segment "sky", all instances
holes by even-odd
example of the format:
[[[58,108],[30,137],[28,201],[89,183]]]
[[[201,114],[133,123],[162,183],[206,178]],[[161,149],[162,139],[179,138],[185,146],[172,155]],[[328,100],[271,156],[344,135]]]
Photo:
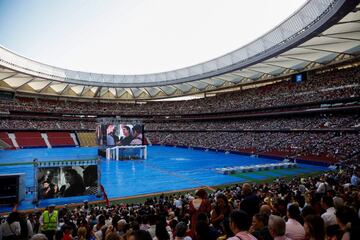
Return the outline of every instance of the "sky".
[[[90,72],[116,74],[139,74],[154,73],[173,70],[194,65],[221,56],[246,44],[270,30],[286,18],[304,4],[305,0],[200,0],[43,0],[0,0],[0,45],[22,55],[37,61],[59,67]]]

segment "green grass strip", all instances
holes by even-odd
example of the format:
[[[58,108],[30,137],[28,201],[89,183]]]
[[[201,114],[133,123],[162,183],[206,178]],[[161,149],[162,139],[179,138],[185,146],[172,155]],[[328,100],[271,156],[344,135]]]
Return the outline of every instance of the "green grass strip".
[[[282,176],[297,175],[305,173],[311,173],[307,171],[302,171],[298,168],[294,168],[290,169],[279,169],[267,170],[252,172],[249,173],[252,174],[271,177],[277,177],[267,173],[275,173],[282,175]],[[231,175],[232,176],[243,178],[255,178],[253,177],[247,176],[248,173],[240,173]],[[304,169],[303,167],[302,169]]]

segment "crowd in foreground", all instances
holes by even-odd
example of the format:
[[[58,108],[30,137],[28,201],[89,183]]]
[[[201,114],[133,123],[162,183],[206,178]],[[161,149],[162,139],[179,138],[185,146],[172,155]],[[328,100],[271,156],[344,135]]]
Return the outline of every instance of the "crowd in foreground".
[[[304,239],[319,240],[329,239],[338,240],[355,240],[360,239],[360,183],[358,158],[338,163],[337,169],[317,176],[303,177],[296,177],[290,180],[278,178],[271,183],[248,183],[232,185],[224,189],[210,190],[198,189],[194,194],[190,193],[163,195],[146,199],[145,203],[133,204],[118,204],[106,206],[91,205],[86,202],[81,206],[73,208],[65,207],[56,209],[55,206],[50,206],[42,212],[38,211],[26,215],[15,211],[9,214],[2,222],[0,229],[0,240],[26,239],[41,240],[69,240],[73,239],[86,240],[181,240],[214,240],[218,239],[243,240],[300,240]]]

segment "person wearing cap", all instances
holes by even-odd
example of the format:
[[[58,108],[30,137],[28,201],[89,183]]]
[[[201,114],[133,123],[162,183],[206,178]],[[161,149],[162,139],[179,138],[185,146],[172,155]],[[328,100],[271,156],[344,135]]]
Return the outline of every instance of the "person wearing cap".
[[[45,210],[42,214],[39,220],[40,221],[41,229],[42,233],[45,234],[48,239],[49,240],[53,240],[53,238],[57,229],[58,225],[58,212],[59,211],[55,210],[55,205],[53,204],[49,206],[48,210]]]

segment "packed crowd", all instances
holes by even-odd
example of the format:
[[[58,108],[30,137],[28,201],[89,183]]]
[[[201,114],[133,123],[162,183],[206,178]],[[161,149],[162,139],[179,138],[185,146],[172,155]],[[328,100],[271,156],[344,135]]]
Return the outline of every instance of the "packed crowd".
[[[360,120],[359,116],[355,114],[351,115],[341,115],[323,114],[315,116],[290,117],[286,118],[282,117],[265,118],[257,119],[243,119],[223,121],[209,121],[175,122],[145,122],[145,130],[151,131],[168,130],[176,131],[177,130],[190,130],[194,131],[201,130],[251,130],[255,129],[260,130],[302,129],[329,129],[352,128],[360,128]],[[24,129],[33,130],[94,130],[96,127],[96,122],[89,120],[59,120],[51,119],[45,120],[23,119],[1,119],[0,124],[0,129],[5,129],[20,130]]]
[[[220,150],[250,152],[257,153],[282,152],[290,157],[311,156],[322,156],[331,159],[345,159],[360,152],[360,136],[358,132],[354,133],[324,132],[326,133],[300,132],[149,132],[146,134],[152,143],[172,145],[216,149]]]
[[[199,189],[194,193],[170,194],[147,198],[144,203],[130,204],[119,204],[103,206],[91,205],[86,202],[81,206],[70,208],[66,206],[58,209],[51,205],[43,211],[37,211],[27,215],[14,211],[2,220],[0,228],[0,239],[9,240],[18,239],[47,240],[69,240],[73,239],[88,240],[212,240],[220,239],[242,240],[323,240],[327,239],[340,240],[355,240],[360,239],[360,195],[359,163],[355,158],[338,163],[335,170],[317,176],[301,177],[295,177],[291,179],[276,179],[271,183],[248,183],[232,185],[223,189]]]
[[[216,112],[233,111],[262,108],[319,101],[356,97],[360,97],[360,90],[359,77],[360,73],[359,68],[355,67],[350,69],[335,70],[323,73],[309,73],[309,79],[303,83],[297,84],[286,81],[258,88],[253,88],[235,92],[221,94],[214,97],[209,97],[195,100],[170,102],[149,102],[145,104],[138,104],[111,102],[105,103],[98,102],[62,101],[57,101],[40,99],[22,98],[17,98],[14,102],[4,101],[0,101],[0,112],[13,111],[42,112],[78,114],[98,114],[121,115],[135,114],[136,115],[153,115],[164,114],[168,115],[181,114],[192,114]]]
[[[255,129],[260,130],[297,129],[324,129],[347,128],[360,128],[360,120],[359,116],[354,114],[355,115],[326,115],[284,118],[279,117],[273,118],[249,119],[244,119],[224,121],[214,121],[170,122],[152,123],[150,122],[145,124],[145,130],[150,130],[154,131],[163,130],[237,130]]]
[[[95,130],[95,121],[75,121],[65,120],[61,121],[52,119],[47,120],[43,120],[25,119],[24,120],[18,119],[0,119],[0,129],[7,130]]]
[[[355,114],[351,115],[338,115],[319,115],[310,117],[306,116],[298,117],[284,117],[253,119],[243,119],[224,121],[218,121],[166,122],[159,123],[151,122],[145,123],[145,135],[151,143],[207,148],[231,151],[239,151],[257,154],[263,153],[280,152],[280,155],[285,155],[291,157],[307,156],[326,157],[333,160],[338,159],[344,159],[358,153],[360,148],[360,138],[358,129],[360,128],[359,116]],[[94,130],[96,121],[85,121],[33,120],[23,120],[3,119],[0,123],[0,129],[7,130]],[[327,130],[323,132],[316,132],[316,130]]]

